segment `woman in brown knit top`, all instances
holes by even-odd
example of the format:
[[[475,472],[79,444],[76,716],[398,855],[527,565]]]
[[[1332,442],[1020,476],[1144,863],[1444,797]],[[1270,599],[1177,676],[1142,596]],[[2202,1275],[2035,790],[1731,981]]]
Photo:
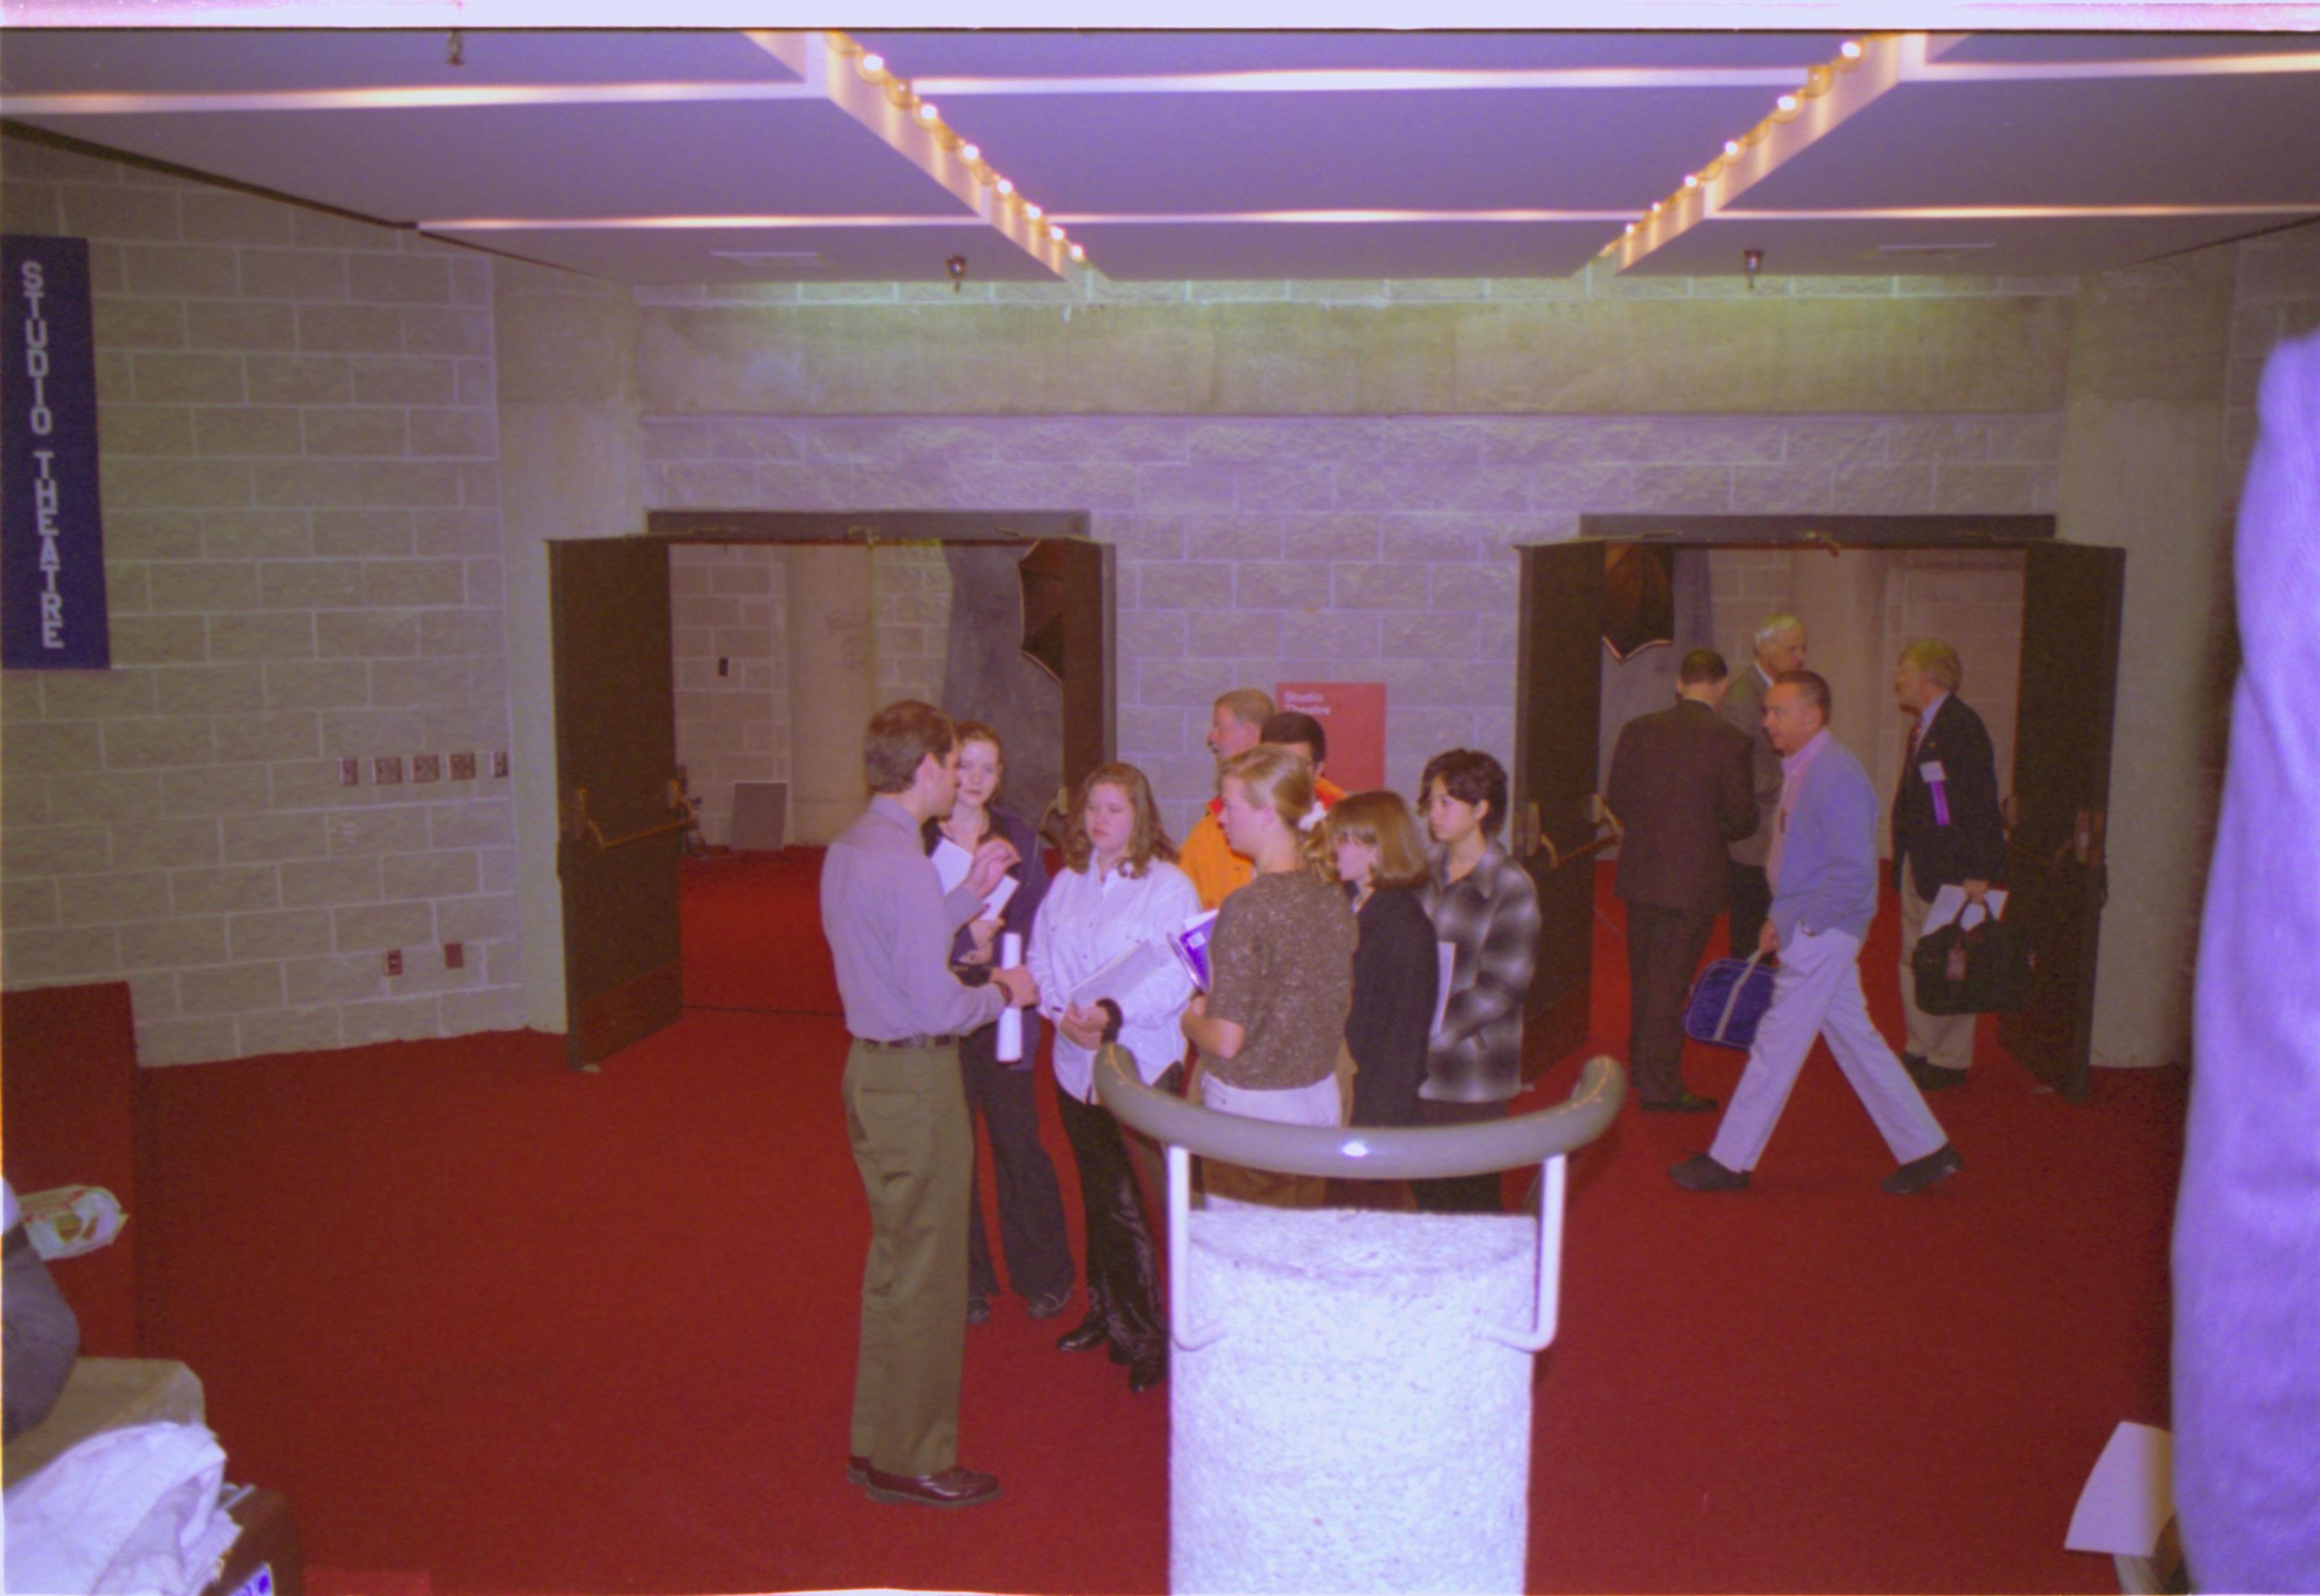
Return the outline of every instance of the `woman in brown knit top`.
[[[1193,997],[1181,1025],[1200,1053],[1199,1075],[1202,1103],[1221,1111],[1287,1123],[1335,1126],[1342,1111],[1335,1068],[1351,998],[1356,923],[1325,863],[1326,848],[1299,829],[1313,807],[1311,767],[1294,753],[1263,744],[1228,760],[1221,771],[1221,821],[1230,845],[1254,863],[1255,877],[1224,901],[1210,943],[1211,977],[1209,993]],[[1211,1207],[1240,1202],[1304,1202],[1319,1183],[1297,1183],[1296,1194],[1257,1189],[1210,1165],[1207,1188]]]

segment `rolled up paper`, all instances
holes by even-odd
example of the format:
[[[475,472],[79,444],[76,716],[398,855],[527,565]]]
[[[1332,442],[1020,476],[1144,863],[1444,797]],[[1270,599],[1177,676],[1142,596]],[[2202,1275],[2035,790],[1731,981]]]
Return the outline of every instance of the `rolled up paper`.
[[[1022,1011],[1010,1003],[999,1016],[996,1056],[1001,1063],[1020,1062],[1023,1056]],[[1020,966],[1022,956],[1021,939],[1020,933],[1003,933],[1001,939],[1001,968],[1012,969]]]

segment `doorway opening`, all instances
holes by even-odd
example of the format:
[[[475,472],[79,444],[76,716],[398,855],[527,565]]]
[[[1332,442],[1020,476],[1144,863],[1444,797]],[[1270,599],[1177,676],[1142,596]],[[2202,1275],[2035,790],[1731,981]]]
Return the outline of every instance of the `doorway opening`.
[[[1008,747],[1008,803],[1036,821],[1056,806],[1056,793],[1110,756],[1114,744],[1111,550],[1088,540],[1082,512],[822,514],[654,512],[644,538],[551,544],[559,788],[567,819],[559,845],[571,1062],[582,1068],[674,1021],[684,1006],[680,859],[703,847],[766,850],[826,841],[861,812],[861,727],[879,704],[915,696],[994,727]]]
[[[1593,860],[1617,841],[1599,799],[1613,739],[1627,717],[1665,705],[1682,650],[1713,646],[1735,673],[1750,665],[1752,630],[1769,614],[1795,614],[1806,623],[1813,667],[1831,679],[1837,731],[1890,793],[1907,730],[1892,710],[1891,667],[1904,640],[1944,636],[1967,657],[1967,698],[1990,720],[2009,817],[2009,918],[2036,951],[2032,1005],[2000,1021],[2006,1048],[2067,1097],[2083,1097],[2091,1034],[2096,942],[2105,881],[2102,851],[2124,561],[2121,550],[2056,543],[2052,517],[1586,516],[1573,543],[1523,547],[1521,657],[1518,664],[1517,843],[1539,886],[1544,925],[1527,1051],[1540,1068],[1584,1043],[1592,966]],[[1665,584],[1659,625],[1636,629],[1636,595]],[[1665,646],[1645,646],[1651,630],[1665,632]]]

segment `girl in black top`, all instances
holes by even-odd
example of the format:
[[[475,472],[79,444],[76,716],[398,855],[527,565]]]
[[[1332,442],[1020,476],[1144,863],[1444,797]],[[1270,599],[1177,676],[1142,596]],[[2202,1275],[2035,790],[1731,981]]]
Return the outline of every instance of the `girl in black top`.
[[[1002,1242],[1010,1283],[1036,1319],[1063,1312],[1073,1291],[1075,1273],[1066,1238],[1060,1191],[1052,1163],[1038,1138],[1033,1067],[1039,1040],[1037,1014],[1025,1013],[1022,1059],[1010,1066],[997,1060],[995,1023],[963,1037],[958,1043],[962,1076],[971,1112],[982,1116],[993,1151]],[[930,855],[946,838],[971,854],[986,837],[1001,836],[1014,845],[1020,860],[1008,873],[1019,885],[998,918],[974,920],[956,931],[950,959],[965,984],[981,984],[1001,952],[998,938],[1011,931],[1028,947],[1034,920],[1048,883],[1040,841],[1028,821],[992,803],[1003,779],[1003,751],[996,730],[980,721],[957,722],[958,774],[951,813],[924,823],[924,843]],[[999,1288],[980,1205],[978,1175],[969,1183],[969,1324],[987,1319]]]
[[[1419,1124],[1418,1091],[1427,1069],[1428,1039],[1437,997],[1439,963],[1432,923],[1416,892],[1428,875],[1423,840],[1409,807],[1396,793],[1379,791],[1347,795],[1330,811],[1324,822],[1331,857],[1356,914],[1359,939],[1354,961],[1353,997],[1344,1038],[1356,1065],[1351,1125],[1404,1126]]]

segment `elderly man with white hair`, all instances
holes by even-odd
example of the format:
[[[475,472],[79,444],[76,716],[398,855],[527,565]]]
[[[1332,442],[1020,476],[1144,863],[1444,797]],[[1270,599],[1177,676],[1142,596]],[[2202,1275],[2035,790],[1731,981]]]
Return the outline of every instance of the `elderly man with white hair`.
[[[1918,639],[1901,649],[1894,680],[1897,707],[1913,717],[1892,810],[1893,874],[1900,902],[1900,986],[1908,1036],[1901,1061],[1922,1091],[1960,1085],[1973,1057],[1975,1014],[1928,1014],[1918,1005],[1913,960],[1932,902],[1943,886],[1958,886],[1976,904],[2006,870],[2006,847],[1992,743],[1981,717],[1957,695],[1963,671],[1954,648],[1938,639]]]

